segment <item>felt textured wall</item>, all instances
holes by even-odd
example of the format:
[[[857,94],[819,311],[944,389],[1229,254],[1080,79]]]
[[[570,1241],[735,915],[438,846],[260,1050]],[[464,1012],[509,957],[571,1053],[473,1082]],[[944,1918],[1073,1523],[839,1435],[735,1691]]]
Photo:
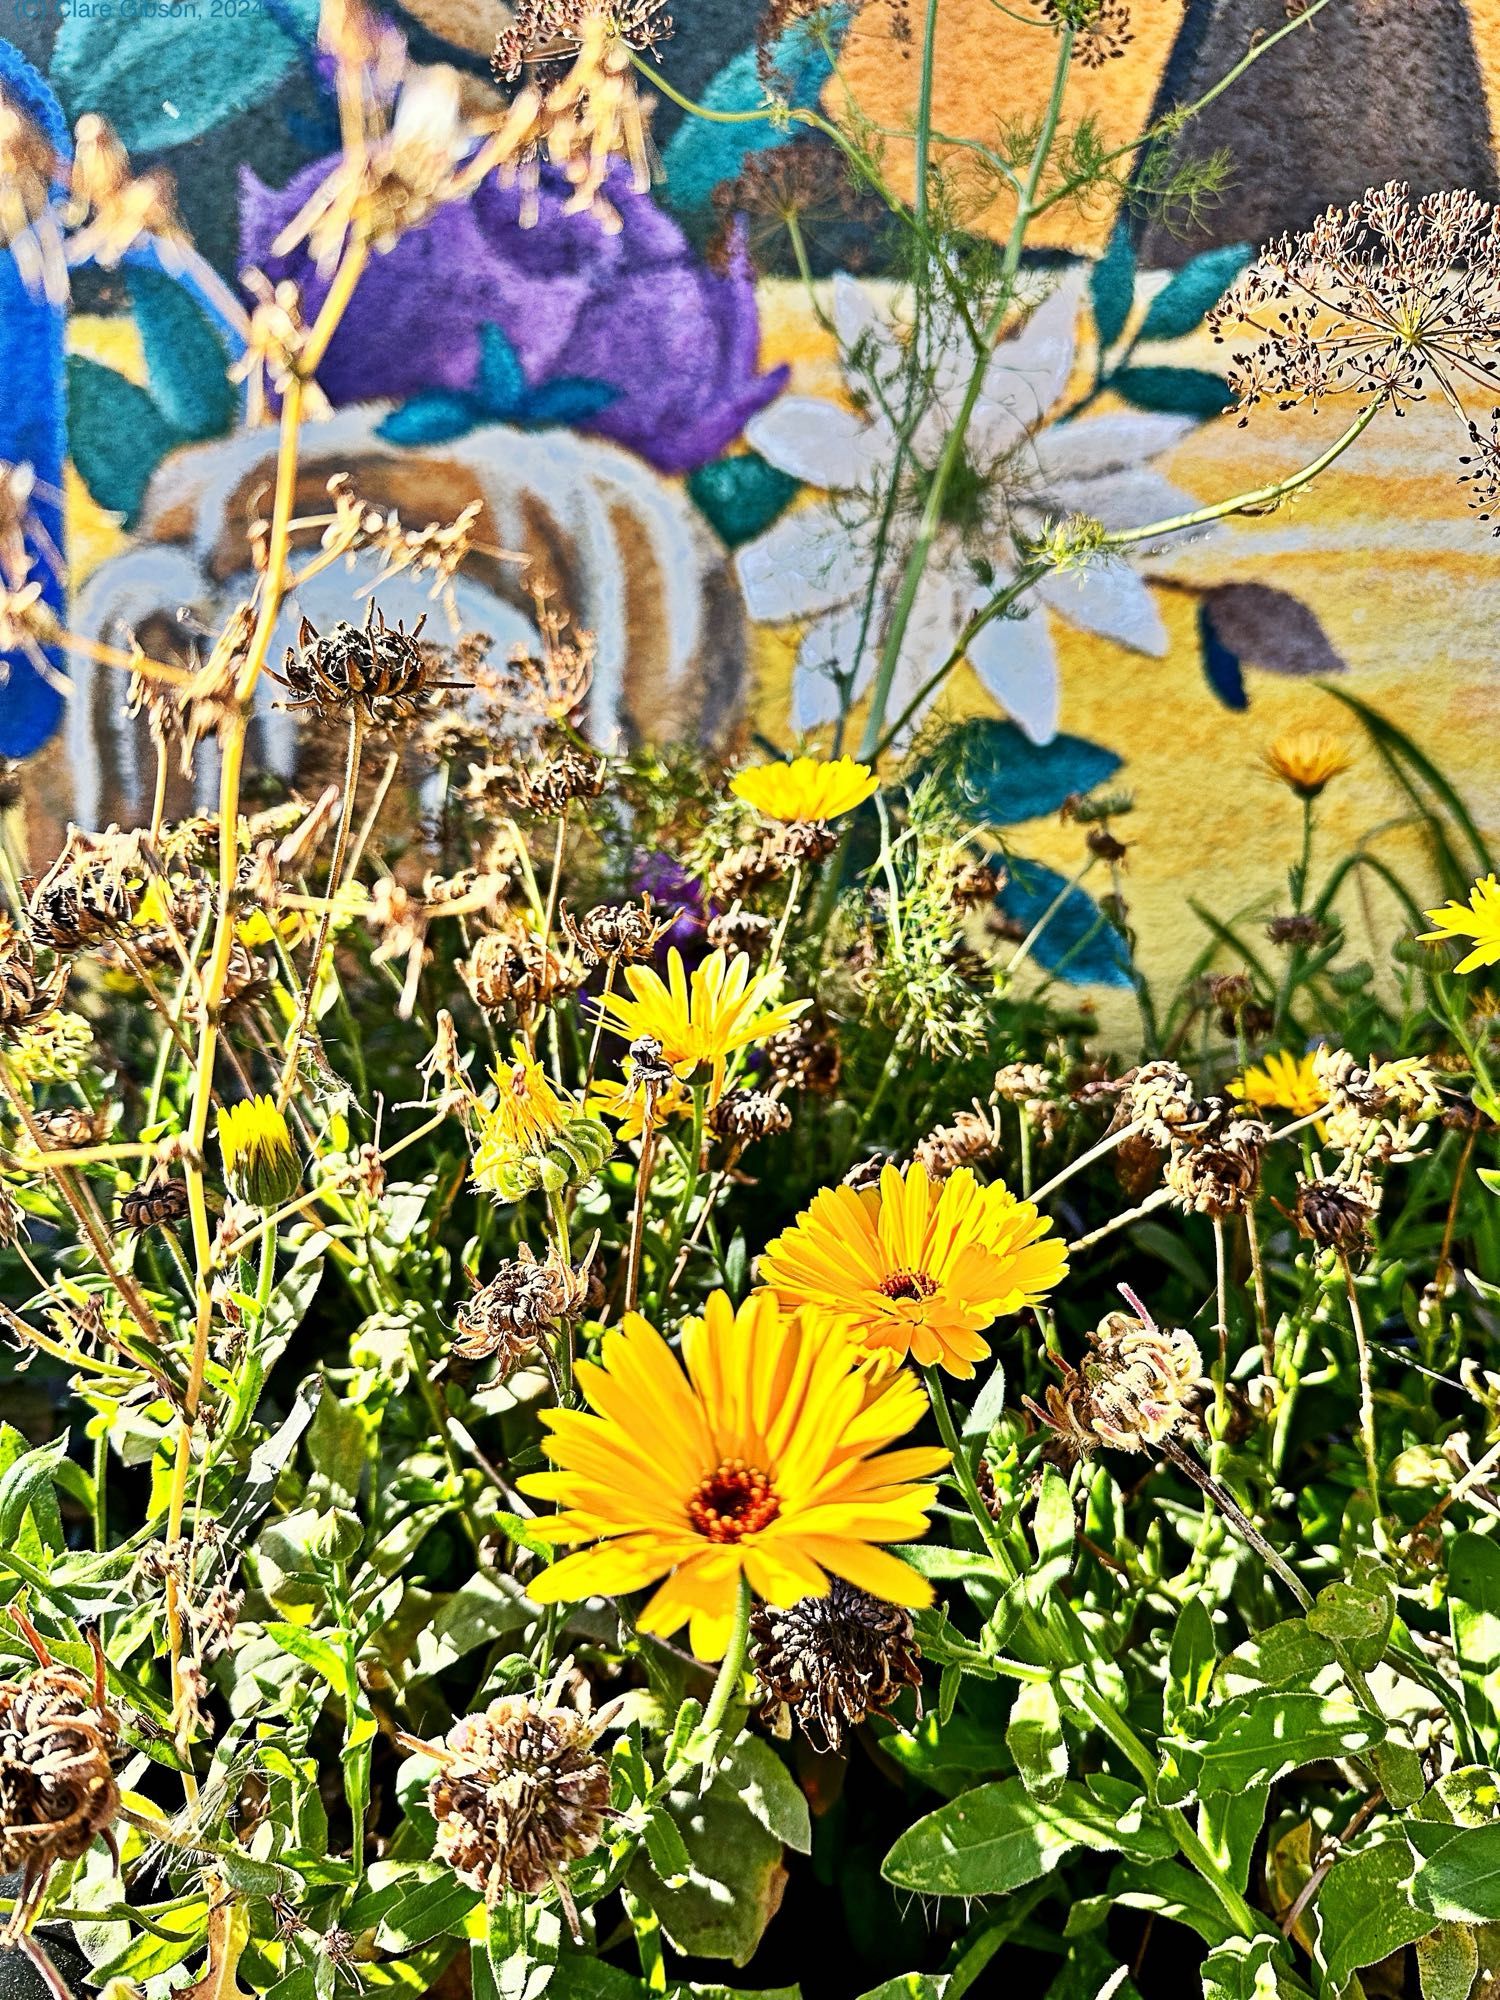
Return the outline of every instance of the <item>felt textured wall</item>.
[[[707,251],[750,150],[782,142],[773,126],[697,125],[663,102],[653,120],[664,176],[649,197],[620,196],[627,227],[609,238],[545,187],[541,226],[523,230],[514,197],[492,188],[410,238],[371,271],[325,370],[335,416],[308,432],[308,494],[337,466],[420,523],[481,500],[491,539],[543,558],[601,644],[593,723],[600,733],[759,731],[781,742],[826,716],[817,655],[844,643],[816,535],[831,469],[795,399],[851,406],[829,320],[884,326],[899,310],[878,218],[856,203],[810,219],[816,297],[789,274],[784,249],[753,213],[712,262]],[[1192,896],[1239,916],[1292,856],[1291,804],[1256,773],[1258,752],[1281,728],[1306,721],[1359,735],[1332,688],[1378,707],[1436,755],[1490,826],[1500,821],[1493,755],[1500,696],[1492,660],[1500,547],[1464,504],[1449,417],[1427,406],[1372,431],[1328,479],[1283,511],[1150,551],[1112,579],[1053,595],[953,678],[943,706],[971,716],[993,767],[982,803],[1034,865],[1012,884],[1013,915],[1046,901],[1077,866],[1078,836],[1055,817],[1066,793],[1109,776],[1136,796],[1125,890],[1152,974],[1170,982],[1202,943]],[[335,134],[311,0],[273,0],[211,19],[205,1],[174,19],[19,14],[0,49],[0,90],[54,128],[96,109],[117,125],[139,163],[168,166],[210,283],[136,254],[121,271],[80,271],[68,313],[37,304],[0,252],[0,459],[25,460],[68,499],[48,525],[68,561],[49,584],[79,630],[111,639],[143,617],[213,623],[242,591],[270,446],[223,383],[237,345],[212,292],[254,262],[317,286],[306,266],[269,259],[269,240],[316,179]],[[1297,412],[1236,429],[1200,318],[1254,242],[1387,178],[1497,192],[1500,0],[1336,0],[1222,95],[1182,145],[1229,150],[1236,170],[1222,201],[1174,232],[1097,206],[1048,219],[1050,301],[996,365],[1048,385],[1040,430],[1060,494],[1143,520],[1293,469],[1339,427]],[[149,769],[114,676],[73,663],[74,693],[17,656],[0,691],[0,750],[37,752],[51,807],[98,821],[138,810]],[[1288,17],[1283,0],[1139,0],[1125,57],[1075,75],[1067,111],[1119,145],[1152,113],[1191,98]],[[1051,76],[1052,39],[981,0],[942,0],[933,103],[939,131],[983,137],[1036,115]],[[777,53],[801,100],[900,132],[918,88],[908,8],[876,0],[844,11],[838,70],[794,31]],[[680,0],[662,63],[678,88],[729,109],[756,102],[752,11],[729,0]],[[423,0],[391,11],[417,63],[449,63],[478,104],[502,10],[477,0]],[[1092,396],[1096,328],[1086,271],[1106,254],[1125,260],[1135,295],[1124,338],[1176,272],[1170,337],[1115,351],[1113,382]],[[1328,798],[1330,844],[1377,828],[1381,855],[1409,859],[1413,838],[1379,759],[1367,750]],[[1057,977],[1085,981],[1122,1028],[1132,1001],[1089,899],[1090,882],[1050,950]],[[453,614],[509,646],[529,632],[527,595],[512,573],[479,564],[460,579]],[[286,765],[302,755],[296,725],[266,708],[252,741],[255,758]],[[954,555],[925,611],[936,646],[964,608]],[[336,618],[367,578],[338,571],[293,609]],[[891,139],[891,177],[910,185],[909,147]],[[1009,217],[997,200],[975,222],[999,234]]]

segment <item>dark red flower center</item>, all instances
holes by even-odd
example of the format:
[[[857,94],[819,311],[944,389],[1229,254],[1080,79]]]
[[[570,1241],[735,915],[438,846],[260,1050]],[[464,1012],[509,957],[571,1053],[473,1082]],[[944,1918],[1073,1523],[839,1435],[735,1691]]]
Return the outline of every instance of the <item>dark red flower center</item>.
[[[697,1532],[714,1543],[732,1543],[769,1525],[779,1514],[780,1502],[767,1473],[738,1459],[725,1459],[701,1482],[688,1503],[688,1517]]]
[[[924,1272],[912,1270],[897,1270],[887,1274],[879,1283],[878,1289],[887,1298],[898,1301],[922,1301],[934,1295],[938,1289],[936,1282]]]

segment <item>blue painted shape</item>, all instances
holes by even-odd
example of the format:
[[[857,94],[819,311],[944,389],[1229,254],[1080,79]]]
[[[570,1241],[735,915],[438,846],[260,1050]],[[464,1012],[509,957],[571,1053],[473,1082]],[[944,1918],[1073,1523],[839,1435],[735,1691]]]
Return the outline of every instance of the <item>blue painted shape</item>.
[[[1136,260],[1128,223],[1122,220],[1114,229],[1104,255],[1093,265],[1090,275],[1091,302],[1101,352],[1110,348],[1119,340],[1128,319],[1133,300],[1136,277]]]
[[[993,865],[1010,869],[1009,876],[995,900],[1004,913],[1030,930],[1061,896],[1061,900],[1031,947],[1031,956],[1044,969],[1071,985],[1094,984],[1127,988],[1134,985],[1124,940],[1082,887],[1067,888],[1067,879],[1036,861],[998,855],[991,858]]]
[[[233,426],[237,396],[227,376],[228,356],[214,326],[189,291],[168,275],[139,266],[130,272],[128,282],[153,402],[182,440],[200,441],[226,434]]]
[[[1178,270],[1150,305],[1141,328],[1140,340],[1151,341],[1185,337],[1197,327],[1210,308],[1217,304],[1254,253],[1249,243],[1236,243],[1206,251]]]
[[[35,496],[32,509],[42,530],[60,552],[63,546],[62,484],[66,444],[66,394],[64,364],[65,311],[28,290],[9,251],[0,254],[0,460],[31,465],[43,490]],[[23,757],[41,747],[57,730],[63,711],[64,695],[25,653],[0,654],[0,756]],[[0,90],[39,126],[61,154],[71,151],[65,118],[47,83],[10,43],[0,40]],[[43,583],[45,602],[62,612],[63,586],[32,541],[27,542],[39,559],[32,575]],[[47,655],[52,670],[61,674],[63,663],[56,654]]]
[[[1213,691],[1228,708],[1242,711],[1248,708],[1249,701],[1240,658],[1219,636],[1213,620],[1209,603],[1204,601],[1199,607],[1198,626],[1206,678]]]
[[[778,126],[770,119],[750,124],[725,125],[686,117],[664,149],[664,205],[678,212],[708,211],[716,187],[737,177],[747,158],[805,135],[800,125]],[[833,69],[828,50],[807,23],[795,23],[776,39],[770,53],[771,63],[784,84],[787,101],[795,108],[813,108]],[[757,52],[753,47],[735,56],[713,77],[700,96],[704,105],[714,111],[751,111],[763,106],[765,98]],[[847,28],[853,9],[839,6],[820,17],[836,51]]]
[[[560,428],[584,424],[618,397],[618,386],[584,377],[559,377],[533,387],[527,383],[517,351],[499,326],[488,322],[479,329],[480,352],[473,383],[468,389],[423,389],[393,410],[378,427],[378,435],[404,446],[418,446],[451,440],[487,423],[505,423],[521,429]]]
[[[779,517],[801,488],[801,483],[751,450],[717,459],[689,473],[686,483],[692,499],[728,547],[736,548],[764,531]]]
[[[998,827],[1053,814],[1072,795],[1090,792],[1106,782],[1122,767],[1120,755],[1087,739],[1060,733],[1044,746],[1033,743],[1011,722],[976,718],[948,734],[928,767],[941,777],[951,791],[958,809],[975,822]]]

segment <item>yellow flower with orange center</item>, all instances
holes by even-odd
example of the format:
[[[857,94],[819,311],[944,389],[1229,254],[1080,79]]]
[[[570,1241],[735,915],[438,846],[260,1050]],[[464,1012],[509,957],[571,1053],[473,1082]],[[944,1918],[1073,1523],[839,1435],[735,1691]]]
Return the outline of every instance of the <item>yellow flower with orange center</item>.
[[[1347,742],[1326,732],[1303,730],[1282,734],[1264,752],[1264,762],[1268,771],[1304,800],[1314,799],[1336,778],[1351,768],[1353,758]]]
[[[731,781],[730,791],[767,817],[790,824],[821,823],[845,814],[870,798],[880,783],[869,767],[846,756],[831,760],[802,756],[790,761],[750,767],[738,773]]]
[[[1500,962],[1500,883],[1493,873],[1474,882],[1466,902],[1453,901],[1424,913],[1437,928],[1420,936],[1422,942],[1450,941],[1459,938],[1473,939],[1474,948],[1457,964],[1456,971],[1461,974]]]
[[[780,1002],[781,975],[772,969],[751,976],[750,958],[744,952],[731,958],[721,949],[709,954],[689,977],[678,949],[669,951],[667,982],[647,966],[629,966],[625,974],[630,996],[612,992],[600,1002],[608,1026],[628,1039],[649,1038],[660,1043],[665,1059],[683,1079],[701,1064],[712,1065],[712,1102],[721,1094],[728,1058],[737,1051],[764,1040],[789,1025],[808,1006],[808,1001]]]
[[[1328,1104],[1328,1093],[1318,1078],[1314,1055],[1309,1051],[1299,1057],[1283,1051],[1272,1051],[1257,1065],[1247,1068],[1243,1075],[1229,1084],[1231,1096],[1261,1109],[1282,1109],[1300,1117],[1321,1111]]]
[[[1067,1275],[1066,1246],[1050,1235],[1053,1223],[998,1182],[984,1187],[967,1167],[936,1183],[919,1162],[904,1170],[886,1166],[877,1189],[828,1188],[765,1250],[759,1277],[787,1307],[821,1312],[860,1349],[894,1363],[909,1356],[921,1366],[939,1365],[956,1376],[968,1377],[990,1349],[981,1332],[998,1318],[1041,1300]]]
[[[544,1604],[657,1587],[637,1622],[641,1630],[667,1637],[687,1623],[693,1652],[706,1661],[721,1657],[730,1641],[743,1581],[777,1608],[826,1593],[834,1576],[889,1602],[918,1608],[932,1601],[930,1585],[882,1545],[922,1536],[936,1494],[928,1479],[948,1461],[939,1447],[886,1448],[922,1420],[927,1398],[910,1374],[875,1380],[849,1343],[783,1311],[770,1294],[758,1294],[736,1309],[721,1290],[683,1331],[681,1362],[658,1331],[635,1313],[604,1337],[600,1361],[577,1364],[577,1382],[589,1408],[542,1411],[554,1470],[522,1478],[524,1491],[558,1503],[562,1512],[532,1525],[560,1544],[582,1544],[526,1586],[533,1601]]]

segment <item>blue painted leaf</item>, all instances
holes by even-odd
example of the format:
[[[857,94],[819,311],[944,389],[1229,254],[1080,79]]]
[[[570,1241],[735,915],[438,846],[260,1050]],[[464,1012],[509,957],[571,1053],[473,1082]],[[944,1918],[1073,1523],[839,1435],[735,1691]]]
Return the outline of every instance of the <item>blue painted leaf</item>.
[[[1169,366],[1132,366],[1118,370],[1109,377],[1109,386],[1135,407],[1151,411],[1208,417],[1222,413],[1232,401],[1228,385],[1220,376],[1204,370]]]
[[[1121,337],[1132,305],[1136,276],[1136,260],[1127,223],[1123,219],[1115,227],[1104,255],[1093,265],[1090,278],[1092,309],[1101,350],[1110,348]]]
[[[61,691],[42,675],[24,654],[0,654],[0,756],[19,759],[30,755],[54,736],[62,718],[65,698]]]
[[[762,533],[779,517],[800,489],[800,482],[750,450],[711,462],[689,473],[686,484],[694,502],[728,547],[734,548]]]
[[[82,356],[69,356],[67,365],[69,445],[74,464],[94,500],[106,510],[121,513],[128,528],[134,525],[151,475],[170,450],[182,440],[147,392],[116,371]]]
[[[665,203],[678,212],[709,209],[716,187],[737,177],[749,155],[782,145],[799,134],[800,127],[778,127],[771,121],[728,125],[687,117],[670,139],[663,154]],[[832,64],[820,38],[799,22],[783,32],[772,45],[770,58],[792,107],[812,108],[832,72]],[[756,49],[750,48],[733,57],[699,94],[704,105],[714,111],[751,111],[764,104],[765,96]],[[836,49],[851,17],[851,7],[840,6],[819,16]]]
[[[405,446],[418,446],[447,441],[464,435],[473,430],[486,413],[479,410],[473,397],[463,391],[432,390],[420,392],[392,411],[377,427],[377,434],[386,440]]]
[[[1178,270],[1150,305],[1141,329],[1142,340],[1160,340],[1184,337],[1198,326],[1207,311],[1219,301],[1253,254],[1250,244],[1235,243],[1205,252]]]
[[[1082,887],[1067,888],[1067,878],[1035,861],[996,856],[993,863],[1010,869],[1010,875],[995,900],[1004,913],[1030,930],[1057,903],[1032,947],[1031,957],[1042,967],[1069,984],[1100,984],[1124,988],[1133,985],[1124,940]]]
[[[55,152],[65,159],[71,156],[71,138],[66,118],[49,84],[18,49],[6,40],[0,38],[0,86],[9,102],[42,130]]]
[[[1206,601],[1199,606],[1198,625],[1206,677],[1212,690],[1226,706],[1235,710],[1245,710],[1250,706],[1240,658],[1220,636],[1214,624],[1210,604]]]
[[[618,398],[620,391],[617,385],[582,377],[563,377],[540,385],[528,391],[521,408],[521,421],[528,427],[570,426],[584,423]]]
[[[312,44],[318,16],[317,0],[285,0],[283,5],[207,22],[192,9],[175,18],[64,13],[53,49],[50,74],[70,120],[90,111],[107,117],[130,152],[163,150],[182,145],[266,100],[298,61],[303,48]]]
[[[508,420],[520,407],[527,395],[526,377],[515,349],[502,329],[496,323],[486,322],[479,329],[479,358],[472,386],[474,397],[487,414],[500,421]]]
[[[933,766],[947,782],[959,810],[974,821],[999,827],[1053,814],[1069,796],[1090,791],[1107,782],[1121,767],[1121,757],[1103,746],[1075,736],[1059,735],[1043,746],[1032,743],[1012,722],[976,718],[948,736]]]
[[[129,287],[137,325],[140,331],[150,391],[157,408],[182,438],[196,441],[227,434],[233,426],[236,398],[226,372],[228,360],[222,341],[203,311],[173,278],[155,271],[137,268],[129,273]]]

